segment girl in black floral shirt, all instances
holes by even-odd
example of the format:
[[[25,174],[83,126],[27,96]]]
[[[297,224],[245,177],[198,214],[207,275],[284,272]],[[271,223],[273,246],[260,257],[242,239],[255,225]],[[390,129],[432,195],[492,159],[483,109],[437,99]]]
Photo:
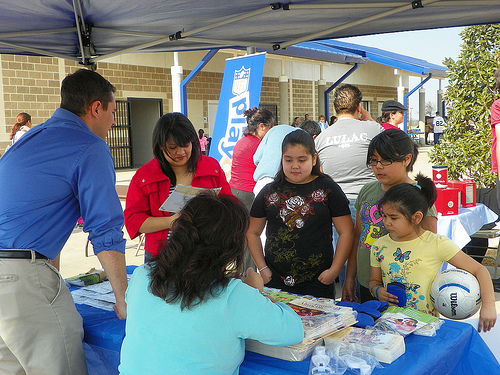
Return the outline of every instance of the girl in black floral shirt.
[[[250,214],[250,225],[247,234],[248,247],[266,286],[281,289],[292,293],[313,295],[317,297],[334,298],[334,282],[347,258],[351,249],[353,234],[353,227],[348,201],[341,189],[331,178],[320,171],[320,165],[312,137],[302,130],[296,130],[286,136],[282,145],[282,157],[280,169],[273,182],[265,186],[255,199]],[[339,234],[335,256],[333,252],[332,239],[332,221]],[[265,253],[259,237],[267,223],[266,234]]]

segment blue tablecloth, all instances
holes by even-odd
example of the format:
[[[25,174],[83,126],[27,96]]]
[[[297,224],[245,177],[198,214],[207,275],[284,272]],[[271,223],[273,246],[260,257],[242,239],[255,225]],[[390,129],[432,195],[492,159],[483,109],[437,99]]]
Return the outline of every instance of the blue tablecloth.
[[[376,368],[372,375],[392,375],[396,374],[413,375],[473,375],[500,374],[500,366],[496,359],[477,332],[470,324],[453,321],[445,321],[435,337],[428,337],[412,335],[405,338],[406,353],[390,365],[382,364],[384,368]],[[300,362],[290,362],[279,360],[250,352],[246,352],[245,360],[240,368],[240,375],[266,374],[270,375],[295,374],[308,374],[310,357]],[[352,374],[348,370],[345,374]]]
[[[437,337],[427,337],[412,335],[405,338],[406,353],[390,365],[384,365],[384,369],[375,369],[373,375],[393,374],[418,375],[428,374],[451,375],[469,375],[500,374],[500,365],[476,330],[470,324],[447,320],[437,332]],[[125,335],[125,321],[118,320],[114,312],[101,310],[96,308],[84,305],[76,305],[77,309],[83,318],[85,349],[89,366],[89,375],[109,375],[118,374],[119,354],[122,342]],[[282,375],[307,374],[309,367],[309,358],[299,362],[289,362],[246,351],[245,359],[240,368],[240,374],[245,375],[265,374],[272,375]],[[127,272],[132,272],[134,266],[129,266]]]

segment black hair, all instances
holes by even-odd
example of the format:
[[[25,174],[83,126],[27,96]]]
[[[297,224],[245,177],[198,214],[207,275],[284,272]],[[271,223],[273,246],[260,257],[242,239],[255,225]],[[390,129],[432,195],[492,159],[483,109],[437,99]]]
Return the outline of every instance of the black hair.
[[[171,138],[177,146],[184,147],[190,143],[192,144],[191,156],[187,164],[187,170],[191,173],[195,172],[197,163],[201,156],[201,150],[198,136],[192,123],[187,117],[180,113],[168,113],[159,118],[153,131],[152,140],[153,156],[159,161],[162,171],[170,180],[172,185],[176,185],[176,179],[175,174],[170,165],[164,153],[169,154],[166,145],[167,140]]]
[[[282,156],[289,146],[300,146],[304,147],[309,154],[314,157],[316,153],[314,140],[307,132],[301,129],[297,129],[286,135],[282,143]],[[315,164],[312,168],[311,174],[317,176],[331,178],[331,177],[321,172],[319,156],[318,156]],[[281,158],[279,171],[277,173],[275,177],[275,182],[280,183],[285,181],[286,177],[283,168],[283,163]]]
[[[315,136],[320,134],[321,133],[321,129],[318,123],[312,120],[306,120],[302,122],[301,122],[298,127],[303,130],[307,132],[310,136]]]
[[[374,154],[375,150],[383,160],[403,161],[406,155],[410,154],[412,157],[410,162],[406,168],[408,172],[413,170],[413,166],[418,156],[418,145],[403,131],[399,129],[387,129],[373,138],[369,144],[367,156],[367,164],[369,167],[371,158]]]
[[[415,178],[417,185],[406,183],[398,184],[388,189],[378,203],[379,208],[387,203],[392,205],[411,222],[412,216],[418,211],[422,212],[423,216],[424,217],[435,202],[437,197],[437,190],[432,180],[420,173]]]
[[[86,114],[91,103],[95,101],[101,101],[104,110],[107,110],[109,103],[113,101],[113,94],[116,90],[114,86],[107,80],[99,74],[90,70],[84,69],[80,69],[65,77],[62,82],[61,89],[61,102],[60,107],[69,111],[80,117]]]
[[[399,110],[392,110],[394,111],[389,111],[383,112],[381,116],[376,119],[376,122],[380,123],[378,124],[384,123],[388,123],[390,119],[390,115],[392,114],[396,114],[398,112],[403,112]]]
[[[258,129],[259,124],[262,123],[271,128],[274,124],[275,119],[273,113],[266,109],[261,109],[254,107],[253,108],[243,111],[244,116],[246,117],[247,125],[243,133],[246,135],[249,134],[255,135]]]
[[[216,297],[229,282],[231,274],[240,270],[245,249],[245,236],[248,226],[248,212],[244,205],[235,197],[228,195],[219,196],[210,192],[204,192],[189,200],[185,207],[181,210],[179,218],[175,221],[173,231],[167,244],[150,263],[150,280],[149,289],[152,294],[164,300],[168,303],[180,303],[181,309],[189,309],[202,303],[212,297]]]
[[[334,107],[337,115],[343,113],[354,114],[358,106],[362,100],[362,96],[361,92],[357,86],[346,84],[339,87],[335,90],[333,99],[334,103]]]

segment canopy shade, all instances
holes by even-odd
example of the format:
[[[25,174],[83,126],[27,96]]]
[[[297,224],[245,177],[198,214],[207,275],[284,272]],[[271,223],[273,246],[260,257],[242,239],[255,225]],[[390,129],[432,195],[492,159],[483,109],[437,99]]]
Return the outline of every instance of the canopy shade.
[[[322,40],[324,41],[310,42],[312,43],[321,45],[333,49],[338,53],[343,52],[351,54],[356,54],[373,62],[385,65],[412,73],[417,76],[426,75],[432,72],[433,78],[446,78],[447,74],[447,68],[441,65],[431,63],[425,60],[407,56],[372,47],[365,46],[334,40]]]
[[[419,0],[409,1],[367,0],[355,3],[350,0],[299,0],[288,3],[270,3],[265,0],[234,0],[230,1],[212,0],[117,0],[113,1],[91,0],[1,0],[0,5],[0,53],[56,56],[78,61],[87,65],[109,57],[127,52],[160,52],[249,46],[278,50],[306,41],[400,31],[500,22],[499,0]]]

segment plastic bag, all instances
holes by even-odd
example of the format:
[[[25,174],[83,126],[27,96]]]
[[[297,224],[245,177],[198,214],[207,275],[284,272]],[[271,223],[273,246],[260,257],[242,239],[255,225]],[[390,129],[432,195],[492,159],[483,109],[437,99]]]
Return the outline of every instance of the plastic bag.
[[[347,354],[340,356],[340,359],[343,360],[347,367],[353,372],[360,375],[370,375],[375,367],[383,368],[377,360],[372,356],[368,354],[360,352],[354,352],[351,354]]]
[[[414,332],[415,335],[425,336],[429,337],[433,337],[436,336],[436,332],[441,326],[444,322],[443,320],[439,319],[426,325],[415,331]]]
[[[384,368],[375,357],[369,354],[354,350],[350,345],[342,342],[337,343],[334,343],[328,347],[326,353],[330,358],[334,358],[339,363],[343,363],[346,368],[355,373],[361,375],[370,375],[373,371],[374,368]],[[336,374],[338,373],[332,372],[330,374]],[[310,375],[315,373],[310,373]]]
[[[315,348],[313,355],[311,357],[310,365],[308,374],[311,375],[329,374],[332,375],[340,375],[344,374],[347,368],[343,360],[341,360],[335,353],[326,350],[325,346],[320,346]]]

